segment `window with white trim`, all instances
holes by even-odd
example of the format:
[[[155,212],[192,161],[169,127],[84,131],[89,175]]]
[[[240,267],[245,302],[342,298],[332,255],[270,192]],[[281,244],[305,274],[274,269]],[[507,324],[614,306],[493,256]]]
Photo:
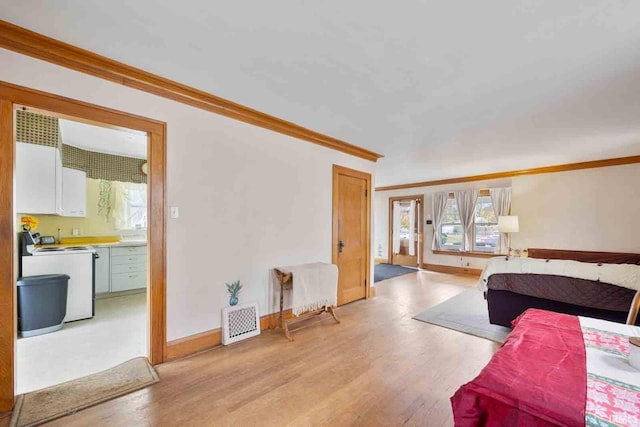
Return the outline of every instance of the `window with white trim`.
[[[479,196],[476,205],[474,215],[473,242],[473,252],[480,252],[495,253],[499,244],[499,240],[500,236],[498,231],[497,220],[494,210],[492,201],[490,196]]]
[[[445,212],[440,229],[440,248],[444,250],[454,250],[459,251],[463,250],[463,243],[464,235],[457,204],[454,198],[448,198],[446,205]]]
[[[147,228],[147,184],[115,182],[113,184],[115,200],[113,214],[115,221],[116,228],[120,230],[143,230]]]
[[[499,244],[500,233],[497,228],[497,220],[490,195],[486,190],[481,192],[476,203],[474,214],[474,221],[472,235],[472,252],[485,253],[497,253]],[[440,246],[441,250],[450,251],[464,251],[464,235],[456,201],[451,193],[447,201],[444,217],[440,229]]]

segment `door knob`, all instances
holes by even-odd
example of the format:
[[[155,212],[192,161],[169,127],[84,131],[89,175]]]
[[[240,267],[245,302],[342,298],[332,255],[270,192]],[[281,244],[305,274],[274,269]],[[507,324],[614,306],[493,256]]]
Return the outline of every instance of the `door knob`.
[[[338,250],[340,254],[342,252],[345,245],[343,241],[341,239],[338,244]]]

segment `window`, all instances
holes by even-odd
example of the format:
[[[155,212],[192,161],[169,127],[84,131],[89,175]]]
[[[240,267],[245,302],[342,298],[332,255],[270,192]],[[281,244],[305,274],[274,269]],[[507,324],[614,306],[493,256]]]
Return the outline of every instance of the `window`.
[[[490,196],[479,196],[476,204],[474,216],[473,251],[480,252],[495,253],[498,246],[500,237],[497,226],[497,219],[495,214]]]
[[[400,223],[399,238],[402,240],[409,240],[410,236],[412,224],[411,223],[411,204],[408,202],[400,202],[399,204],[400,214]]]
[[[115,220],[116,226],[119,230],[139,230],[147,228],[147,184],[114,182],[115,200],[113,215]]]
[[[483,190],[477,200],[474,212],[474,223],[472,229],[472,244],[471,251],[483,253],[498,253],[500,235],[497,225],[497,217],[495,214],[491,198],[487,190]],[[443,250],[458,251],[464,251],[464,234],[455,197],[454,199],[451,194],[447,201],[445,212],[440,230],[440,248]]]
[[[447,201],[445,212],[440,231],[440,248],[447,250],[455,250],[459,251],[464,249],[463,244],[464,235],[461,222],[460,217],[455,199],[449,198]]]

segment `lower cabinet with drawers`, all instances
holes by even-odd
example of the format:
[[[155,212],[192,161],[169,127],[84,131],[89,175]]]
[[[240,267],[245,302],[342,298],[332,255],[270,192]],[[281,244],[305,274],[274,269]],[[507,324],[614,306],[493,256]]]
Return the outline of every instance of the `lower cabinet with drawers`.
[[[146,288],[147,283],[147,250],[146,246],[119,246],[117,247],[102,247],[96,249],[100,257],[96,263],[96,293],[119,292]],[[108,278],[104,277],[108,271]],[[107,280],[104,279],[108,279],[108,287],[106,284]]]

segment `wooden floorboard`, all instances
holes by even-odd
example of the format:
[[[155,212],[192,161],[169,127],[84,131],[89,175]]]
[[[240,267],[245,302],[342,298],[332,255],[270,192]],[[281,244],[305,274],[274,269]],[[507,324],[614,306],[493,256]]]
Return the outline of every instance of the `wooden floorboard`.
[[[476,277],[422,271],[378,283],[376,298],[356,302],[340,307],[336,312],[342,323],[336,325],[329,316],[320,321],[309,320],[292,332],[295,342],[288,342],[279,330],[266,331],[261,336],[226,347],[221,347],[184,359],[162,365],[157,368],[161,382],[150,387],[53,422],[51,426],[208,426],[332,425],[385,426],[444,426],[453,424],[449,399],[458,387],[476,376],[499,346],[493,342],[411,319],[412,316],[457,294],[476,283]]]

